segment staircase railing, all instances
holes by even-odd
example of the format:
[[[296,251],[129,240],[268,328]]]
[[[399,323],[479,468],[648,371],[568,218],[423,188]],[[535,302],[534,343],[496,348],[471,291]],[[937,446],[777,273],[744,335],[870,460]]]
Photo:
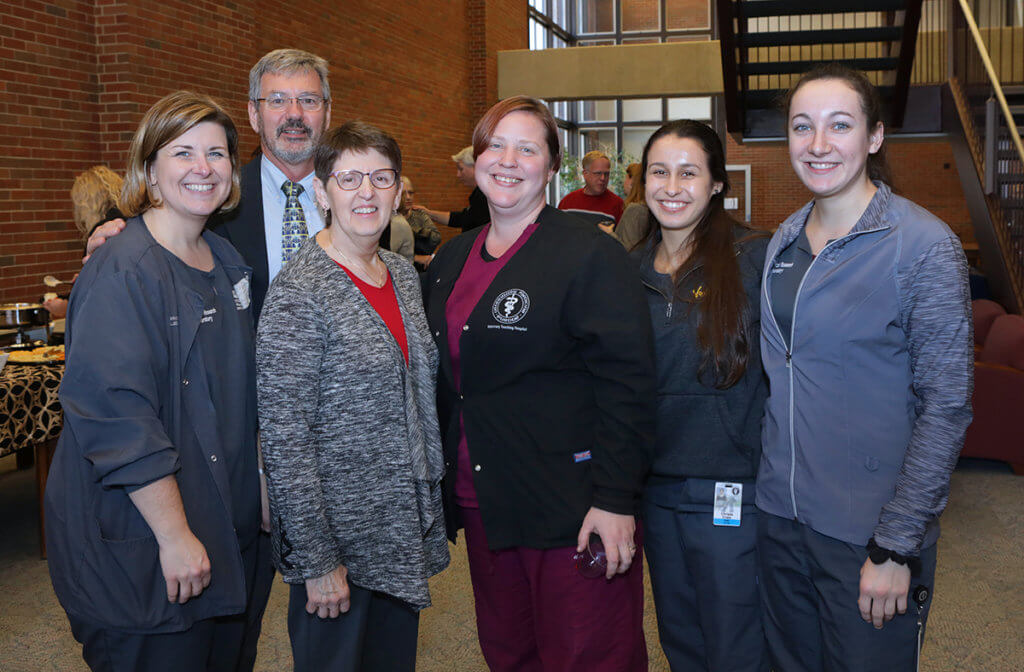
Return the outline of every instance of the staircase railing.
[[[1000,81],[1000,77],[975,18],[974,9],[968,0],[954,0],[951,15],[951,28],[949,32],[949,84],[972,157],[983,188],[996,239],[1006,266],[1016,305],[1024,310],[1024,178],[1024,147],[1014,117]],[[1017,79],[1013,58],[1003,59],[1002,31],[997,28],[999,71],[1008,68],[1011,79]],[[984,101],[985,119],[983,124],[976,123],[974,101]],[[1011,57],[1015,50],[1014,38],[1016,31],[1009,32]],[[988,31],[991,44],[994,31],[990,26]]]

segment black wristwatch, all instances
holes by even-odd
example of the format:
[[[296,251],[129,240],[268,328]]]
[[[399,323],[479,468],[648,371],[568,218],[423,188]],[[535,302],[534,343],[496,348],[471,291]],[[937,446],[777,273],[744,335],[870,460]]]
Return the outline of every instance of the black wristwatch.
[[[873,536],[867,543],[868,556],[872,563],[876,565],[884,564],[886,561],[891,560],[897,564],[908,566],[913,576],[920,574],[921,568],[920,558],[916,557],[903,555],[891,550],[879,547]]]

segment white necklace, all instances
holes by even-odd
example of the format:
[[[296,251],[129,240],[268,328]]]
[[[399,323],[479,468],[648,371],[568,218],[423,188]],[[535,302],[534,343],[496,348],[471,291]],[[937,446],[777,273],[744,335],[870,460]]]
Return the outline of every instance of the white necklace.
[[[385,270],[381,269],[379,280],[375,279],[369,270],[369,265],[363,264],[365,269],[362,275],[367,276],[369,284],[379,289],[385,284]],[[358,273],[358,269],[348,256],[334,245],[332,233],[328,230],[328,245],[338,254]]]

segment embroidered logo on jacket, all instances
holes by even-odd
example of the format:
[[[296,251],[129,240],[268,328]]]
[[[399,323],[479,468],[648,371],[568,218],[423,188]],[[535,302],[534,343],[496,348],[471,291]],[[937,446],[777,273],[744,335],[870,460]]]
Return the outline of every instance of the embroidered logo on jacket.
[[[492,315],[500,324],[515,324],[524,318],[530,307],[530,300],[528,294],[523,290],[514,287],[499,294],[492,305]]]

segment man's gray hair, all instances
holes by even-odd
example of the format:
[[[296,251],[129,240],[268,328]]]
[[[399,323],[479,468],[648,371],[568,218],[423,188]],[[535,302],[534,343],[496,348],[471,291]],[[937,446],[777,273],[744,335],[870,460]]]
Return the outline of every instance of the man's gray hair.
[[[330,99],[330,87],[328,79],[328,64],[326,60],[309,52],[296,49],[277,49],[266,54],[251,68],[249,76],[249,98],[254,101],[262,96],[260,88],[262,75],[283,73],[290,74],[307,69],[315,71],[321,81],[322,95],[326,102]]]

